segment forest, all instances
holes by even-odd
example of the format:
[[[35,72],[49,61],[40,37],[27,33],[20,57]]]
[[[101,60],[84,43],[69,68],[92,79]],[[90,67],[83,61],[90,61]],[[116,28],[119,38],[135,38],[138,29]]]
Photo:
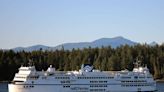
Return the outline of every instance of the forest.
[[[76,70],[80,69],[81,64],[92,64],[96,70],[97,69],[107,71],[109,70],[116,71],[124,69],[132,70],[134,66],[133,63],[137,61],[135,60],[140,60],[143,66],[147,65],[150,71],[153,75],[155,79],[164,79],[164,44],[160,45],[150,46],[146,44],[139,44],[134,46],[130,46],[126,45],[115,48],[107,47],[95,48],[87,47],[89,48],[80,49],[64,50],[64,47],[60,50],[50,51],[44,51],[41,49],[38,51],[27,52],[23,51],[19,52],[15,52],[11,50],[0,50],[0,81],[11,81],[13,78],[16,72],[18,72],[18,68],[22,65],[27,66],[30,60],[31,61],[32,61],[35,66],[37,70],[45,70],[47,69],[49,65],[53,65],[56,69],[57,70],[63,71],[72,70]]]

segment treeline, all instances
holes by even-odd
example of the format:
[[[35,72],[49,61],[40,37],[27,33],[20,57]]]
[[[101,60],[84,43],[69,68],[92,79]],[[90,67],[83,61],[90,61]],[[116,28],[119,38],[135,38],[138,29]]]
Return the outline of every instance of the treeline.
[[[94,48],[84,48],[83,50],[77,49],[72,49],[71,51],[62,49],[63,50],[49,51],[42,51],[42,48],[38,51],[28,52],[23,51],[21,52],[15,52],[11,50],[7,51],[0,50],[0,81],[11,80],[12,80],[16,72],[18,72],[18,68],[22,65],[28,65],[30,59],[31,60],[35,66],[37,70],[46,70],[50,64],[54,66],[57,70],[65,71],[70,70],[76,70],[80,69],[81,64],[90,64],[94,65],[94,68],[103,70],[107,71],[109,70],[113,70],[115,71],[125,69],[132,70],[134,66],[133,63],[138,59],[142,61],[142,65],[147,65],[150,70],[150,71],[154,76],[155,79],[159,79],[164,78],[164,44],[162,45],[150,46],[145,44],[143,45],[137,44],[139,45],[133,46],[127,46],[129,45],[121,46],[119,47],[114,49],[109,46],[110,47]]]

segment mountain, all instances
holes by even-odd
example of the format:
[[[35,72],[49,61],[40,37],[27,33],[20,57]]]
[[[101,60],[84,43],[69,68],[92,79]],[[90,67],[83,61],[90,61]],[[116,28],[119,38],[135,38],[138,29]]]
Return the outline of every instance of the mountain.
[[[109,45],[113,48],[115,48],[122,45],[127,45],[125,44],[129,45],[133,45],[137,44],[137,43],[130,40],[124,38],[120,36],[119,37],[111,38],[103,38],[96,40],[92,42],[93,44],[93,46],[98,47],[105,46],[109,46]]]
[[[149,44],[150,46],[154,46],[158,45],[158,43],[154,41]]]
[[[87,42],[73,43],[67,43],[59,45],[53,48],[51,48],[51,50],[60,49],[64,47],[64,49],[68,50],[72,50],[74,48],[75,49],[79,49],[77,48],[81,49],[90,47],[95,48],[96,47],[100,47],[105,46],[103,47],[110,46],[113,48],[115,48],[122,45],[127,45],[125,44],[129,45],[133,45],[137,44],[137,43],[124,38],[119,36],[120,37],[108,38],[103,38],[96,40],[92,42]]]
[[[13,49],[15,52],[24,51],[28,52],[40,50],[43,49],[41,50],[46,50],[50,48],[50,47],[42,45],[33,45],[35,46],[25,47],[17,47]]]
[[[79,49],[77,48],[81,49],[90,47],[92,48],[99,47],[99,48],[103,46],[105,47],[108,46],[112,46],[110,47],[115,48],[122,45],[126,45],[126,44],[131,46],[137,44],[137,43],[127,39],[123,37],[119,36],[120,37],[108,38],[104,38],[98,39],[94,41],[90,42],[86,42],[72,43],[67,43],[61,44],[57,46],[53,47],[50,47],[42,45],[37,45],[24,48],[25,47],[19,47],[12,49],[15,51],[23,51],[21,50],[28,51],[33,51],[42,49],[43,50],[57,50],[57,49],[59,50],[63,48],[66,50],[72,50],[73,48],[75,49]]]

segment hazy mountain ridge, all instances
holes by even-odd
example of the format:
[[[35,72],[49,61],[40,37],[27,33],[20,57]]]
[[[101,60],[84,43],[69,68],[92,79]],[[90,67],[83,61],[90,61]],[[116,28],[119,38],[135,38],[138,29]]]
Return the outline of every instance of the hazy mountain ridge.
[[[90,42],[86,42],[70,43],[66,43],[58,45],[54,47],[51,47],[43,45],[37,45],[26,47],[19,47],[11,49],[17,52],[22,51],[23,51],[23,50],[28,52],[32,51],[36,51],[41,49],[45,51],[46,50],[57,50],[57,49],[59,50],[63,48],[66,50],[72,50],[73,48],[75,49],[79,49],[77,48],[81,49],[90,47],[94,48],[96,47],[100,47],[105,46],[103,47],[110,46],[113,48],[115,48],[122,45],[127,45],[125,44],[132,46],[138,43],[136,42],[135,42],[120,36],[112,38],[104,38],[98,39],[94,41]],[[153,42],[153,46],[155,43],[156,42]],[[152,46],[152,43],[151,44]]]
[[[39,49],[46,50],[50,48],[49,46],[41,45],[33,45],[35,46],[23,47],[17,47],[11,50],[17,51],[15,52],[24,51],[28,51],[26,52],[41,50]]]
[[[152,42],[148,45],[153,46],[158,45],[158,43],[154,41]]]

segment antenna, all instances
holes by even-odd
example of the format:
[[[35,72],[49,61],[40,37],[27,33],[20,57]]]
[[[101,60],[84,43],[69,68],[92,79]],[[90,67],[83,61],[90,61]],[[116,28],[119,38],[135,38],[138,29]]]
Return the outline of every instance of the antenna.
[[[141,62],[137,57],[136,62],[134,62],[132,63],[136,66],[135,67],[139,68],[141,66]]]
[[[34,65],[33,60],[29,59],[28,65],[31,66],[33,66]]]

